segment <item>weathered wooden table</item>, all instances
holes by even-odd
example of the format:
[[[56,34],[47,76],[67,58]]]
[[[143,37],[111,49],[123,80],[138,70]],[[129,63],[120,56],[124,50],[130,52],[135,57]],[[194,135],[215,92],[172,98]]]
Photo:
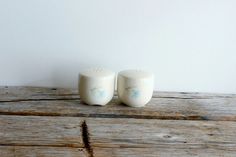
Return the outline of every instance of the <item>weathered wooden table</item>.
[[[116,97],[111,103],[104,107],[94,106],[90,106],[82,104],[76,90],[65,89],[28,87],[0,87],[0,157],[42,157],[131,157],[154,157],[159,156],[170,157],[197,156],[236,156],[236,95],[230,94],[212,94],[190,93],[160,92],[155,93],[150,103],[144,108],[134,108],[128,107],[119,103]]]

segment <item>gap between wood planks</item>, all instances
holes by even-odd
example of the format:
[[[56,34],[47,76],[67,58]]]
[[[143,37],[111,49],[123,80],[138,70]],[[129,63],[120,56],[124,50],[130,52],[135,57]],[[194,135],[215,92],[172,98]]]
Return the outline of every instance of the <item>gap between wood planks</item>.
[[[52,113],[28,113],[22,112],[0,112],[0,115],[24,116],[49,116],[68,117],[78,117],[95,118],[126,118],[143,119],[151,119],[168,120],[212,120],[205,116],[194,115],[190,116],[178,116],[180,117],[174,116],[158,116],[140,115],[125,115],[119,114],[121,115],[115,114],[84,114],[80,113],[76,114],[70,114]],[[219,121],[227,121],[225,120],[216,120]]]
[[[29,98],[25,99],[21,99],[7,100],[0,100],[0,103],[9,102],[23,102],[38,101],[58,101],[73,100],[82,100],[79,97],[77,98],[40,98],[36,99],[38,98],[27,99]],[[170,99],[190,99],[188,100],[195,99],[213,99],[220,98],[218,99],[225,98],[233,98],[235,97],[227,96],[222,96],[206,97],[183,97],[161,96],[154,96],[151,98],[155,98]],[[64,96],[63,94],[62,96]]]
[[[63,147],[78,148],[81,152],[84,148],[87,151],[88,155],[88,157],[94,157],[94,154],[93,149],[90,142],[90,135],[89,130],[87,125],[86,120],[82,120],[80,126],[81,136],[83,143],[82,142],[83,146],[84,147],[79,147],[76,145],[71,144],[59,145],[45,145],[39,144],[41,145],[23,144],[0,144],[0,146],[10,146],[14,147],[17,146],[34,147],[56,147],[60,148]]]

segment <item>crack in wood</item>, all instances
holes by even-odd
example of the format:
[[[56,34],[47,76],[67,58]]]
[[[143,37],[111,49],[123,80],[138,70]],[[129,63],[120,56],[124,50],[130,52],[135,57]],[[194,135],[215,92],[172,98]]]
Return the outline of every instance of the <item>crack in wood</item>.
[[[82,120],[81,127],[81,133],[84,146],[84,147],[89,155],[89,157],[94,157],[93,149],[90,142],[90,135],[88,129],[88,127],[85,120],[83,122]]]

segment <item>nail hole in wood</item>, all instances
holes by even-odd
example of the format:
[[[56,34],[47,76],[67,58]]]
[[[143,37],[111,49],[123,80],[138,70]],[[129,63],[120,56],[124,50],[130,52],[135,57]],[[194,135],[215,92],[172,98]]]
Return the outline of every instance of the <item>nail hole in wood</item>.
[[[169,135],[165,135],[162,137],[167,138],[171,138],[171,136]]]

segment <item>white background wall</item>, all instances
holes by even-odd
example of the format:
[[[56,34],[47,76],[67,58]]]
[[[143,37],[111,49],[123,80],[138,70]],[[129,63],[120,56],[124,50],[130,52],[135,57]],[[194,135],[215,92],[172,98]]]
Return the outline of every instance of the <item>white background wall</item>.
[[[117,72],[124,69],[137,68],[147,69],[154,72],[156,77],[156,90],[185,91],[214,92],[236,93],[236,0],[230,0],[0,0],[0,85],[29,85],[38,86],[71,87],[76,88],[78,72],[86,68],[96,66],[108,68]]]

